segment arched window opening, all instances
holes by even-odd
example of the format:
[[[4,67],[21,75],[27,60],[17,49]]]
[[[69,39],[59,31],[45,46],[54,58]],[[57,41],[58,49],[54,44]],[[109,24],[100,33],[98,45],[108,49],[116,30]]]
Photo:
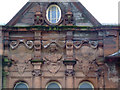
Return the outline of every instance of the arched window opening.
[[[21,89],[28,90],[28,85],[26,83],[22,82],[18,82],[18,84],[17,82],[14,88],[14,90],[20,90]]]
[[[85,81],[81,83],[80,82],[79,89],[79,90],[86,89],[90,90],[94,90],[94,86],[89,82]]]
[[[53,89],[60,90],[61,90],[60,87],[61,89],[61,85],[59,83],[55,82],[52,82],[48,83],[47,87],[46,85],[47,90],[53,90],[51,89],[55,90]]]

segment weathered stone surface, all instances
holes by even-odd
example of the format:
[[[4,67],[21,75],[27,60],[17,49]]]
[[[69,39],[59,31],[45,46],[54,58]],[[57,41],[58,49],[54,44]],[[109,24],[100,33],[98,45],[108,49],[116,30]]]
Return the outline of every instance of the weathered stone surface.
[[[70,2],[59,2],[55,3],[45,2],[36,2],[32,3],[28,2],[25,6],[7,25],[23,26],[19,27],[5,26],[4,29],[0,33],[0,37],[3,35],[3,43],[1,37],[0,40],[0,57],[4,58],[0,60],[4,62],[4,71],[3,75],[4,79],[3,81],[7,88],[13,88],[17,83],[22,82],[26,83],[30,88],[46,88],[50,82],[54,82],[58,83],[63,88],[78,88],[82,82],[87,82],[92,84],[94,88],[118,88],[120,84],[119,76],[120,72],[119,65],[119,42],[119,28],[115,27],[97,26],[95,25],[101,25],[97,21],[80,3]],[[61,18],[59,22],[55,24],[50,23],[46,18],[46,11],[50,4],[54,4],[59,6],[62,12]],[[84,26],[84,27],[78,27],[75,25]],[[86,27],[87,26],[95,26],[93,27]],[[2,42],[4,46],[2,49]],[[28,27],[22,27],[26,25]],[[114,52],[118,51],[117,53]],[[2,55],[3,50],[3,56]],[[1,86],[1,81],[0,84]]]

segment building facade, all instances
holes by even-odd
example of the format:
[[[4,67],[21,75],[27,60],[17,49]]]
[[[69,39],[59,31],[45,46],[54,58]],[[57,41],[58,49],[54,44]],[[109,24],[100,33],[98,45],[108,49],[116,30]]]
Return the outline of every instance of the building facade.
[[[31,2],[29,1],[4,27],[3,25],[1,30],[3,45],[2,51],[3,51],[2,58],[3,63],[2,86],[4,88],[46,88],[118,88],[119,86],[119,44],[119,26],[102,26],[92,15],[80,2]]]

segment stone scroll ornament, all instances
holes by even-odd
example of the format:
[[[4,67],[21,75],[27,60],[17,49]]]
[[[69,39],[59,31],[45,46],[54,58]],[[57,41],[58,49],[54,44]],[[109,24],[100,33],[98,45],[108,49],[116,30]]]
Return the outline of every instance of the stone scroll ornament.
[[[95,70],[96,69],[95,62],[96,58],[97,58],[101,55],[99,54],[103,54],[102,50],[98,47],[98,41],[89,41],[85,40],[87,41],[76,41],[74,42],[75,52],[75,57],[78,62],[78,67],[84,74],[85,75],[87,76],[90,71],[91,70]]]
[[[30,63],[29,59],[30,61],[32,57],[30,52],[31,52],[32,47],[33,49],[33,42],[31,41],[26,41],[22,39],[23,40],[11,41],[10,46],[11,50],[10,48],[9,60],[10,58],[13,62],[13,66],[16,67],[13,69],[17,70],[20,75],[22,75],[27,67],[28,67]]]
[[[15,41],[11,41],[10,44],[11,49],[16,49],[19,45],[20,43],[24,43],[24,44],[28,49],[32,49],[33,47],[33,41],[27,41],[23,39],[22,39]]]
[[[62,64],[63,58],[63,48],[65,47],[64,42],[61,41],[61,44],[56,41],[57,40],[53,40],[51,41],[43,41],[44,53],[44,58],[43,58],[45,62],[47,68],[50,73],[54,74],[58,72]]]

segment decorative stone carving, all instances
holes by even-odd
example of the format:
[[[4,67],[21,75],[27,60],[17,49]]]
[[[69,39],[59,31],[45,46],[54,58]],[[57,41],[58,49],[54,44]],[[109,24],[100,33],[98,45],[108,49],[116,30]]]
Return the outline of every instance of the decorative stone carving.
[[[90,71],[96,71],[96,67],[98,67],[94,65],[96,65],[95,61],[100,55],[101,57],[101,53],[103,56],[103,52],[102,52],[98,50],[102,50],[98,48],[98,41],[93,41],[83,40],[85,41],[82,41],[78,42],[80,41],[74,42],[75,52],[75,57],[77,61],[78,59],[78,67],[81,71],[82,70],[83,73],[87,76]]]
[[[34,47],[34,59],[36,59],[40,60],[41,58],[41,32],[35,32],[35,36]]]
[[[40,50],[41,48],[41,44],[39,40],[35,40],[37,41],[34,41],[34,47],[36,50]]]
[[[14,69],[18,71],[18,73],[22,75],[26,69],[27,69],[30,64],[29,61],[30,63],[29,59],[30,61],[32,57],[31,52],[32,51],[28,49],[22,44],[20,44],[19,47],[14,50],[10,50],[9,59],[12,60],[13,65],[15,68]]]
[[[64,57],[63,58],[64,53],[63,55],[64,50],[63,49],[65,46],[65,42],[63,36],[62,36],[57,33],[54,33],[56,34],[52,33],[53,34],[55,35],[51,35],[51,33],[49,35],[48,33],[47,37],[45,33],[42,38],[43,40],[42,39],[43,51],[43,59],[45,62],[45,64],[49,72],[54,74],[57,73],[60,68],[62,64],[63,59]]]
[[[71,11],[70,12],[70,8],[66,14],[65,13],[64,21],[65,25],[73,25],[73,15]]]
[[[74,76],[75,75],[75,71],[71,69],[67,69],[65,72],[65,75],[68,76]]]
[[[62,52],[58,49],[61,47],[57,47],[59,46],[55,43],[51,43],[48,47],[49,47],[47,51],[48,53],[44,55],[44,58],[43,59],[47,62],[45,62],[48,70],[52,73],[56,73],[60,68],[62,64],[61,60],[63,59],[63,52]]]
[[[44,18],[41,12],[36,12],[34,16],[34,25],[43,25],[44,23]]]
[[[41,70],[37,69],[32,71],[32,75],[38,77],[36,76],[41,76],[42,74]]]
[[[20,43],[24,43],[24,44],[28,49],[32,49],[33,47],[33,41],[27,41],[23,39],[22,39],[15,41],[11,41],[10,44],[11,49],[16,49],[19,45]]]
[[[61,67],[62,63],[61,61],[56,62],[56,63],[48,61],[46,61],[45,64],[46,65],[48,70],[49,70],[49,72],[54,74],[58,72]]]
[[[89,41],[89,44],[91,48],[97,48],[98,44],[98,41]]]
[[[73,41],[67,41],[66,44],[66,59],[69,60],[73,60]]]
[[[86,39],[82,41],[78,41],[74,42],[74,47],[77,49],[81,48],[84,44],[86,44],[90,47],[95,49],[96,48],[98,47],[98,41],[89,41]]]
[[[19,62],[17,62],[16,65],[16,67],[20,75],[21,74],[22,75],[27,67],[28,67],[28,62],[23,63]]]

